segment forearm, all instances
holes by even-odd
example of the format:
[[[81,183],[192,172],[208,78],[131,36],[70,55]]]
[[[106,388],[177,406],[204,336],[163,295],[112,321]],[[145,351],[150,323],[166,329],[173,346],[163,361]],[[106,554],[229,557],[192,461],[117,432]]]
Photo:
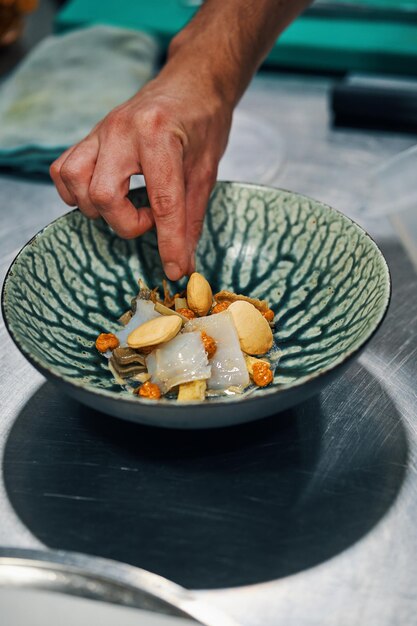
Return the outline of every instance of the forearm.
[[[272,47],[276,39],[289,23],[309,4],[309,0],[206,0],[201,8],[190,22],[171,42],[167,63],[162,73],[168,78],[171,72],[188,74],[187,80],[203,79],[220,95],[223,101],[235,106],[245,90],[252,77]]]

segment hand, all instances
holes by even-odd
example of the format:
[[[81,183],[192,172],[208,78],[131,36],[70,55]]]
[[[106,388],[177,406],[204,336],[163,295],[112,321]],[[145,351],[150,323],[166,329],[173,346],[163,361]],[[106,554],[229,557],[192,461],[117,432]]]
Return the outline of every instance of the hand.
[[[160,255],[168,278],[174,280],[194,270],[194,254],[202,226],[207,202],[216,178],[218,164],[226,146],[231,124],[232,112],[256,70],[278,35],[310,0],[206,0],[195,16],[170,44],[167,62],[158,77],[127,102],[114,110],[82,141],[65,152],[51,167],[51,175],[63,200],[71,205],[78,205],[85,215],[94,219],[101,215],[120,236],[128,238],[139,236],[156,224]],[[130,176],[137,173],[144,173],[151,206],[136,210],[127,198]]]
[[[71,206],[77,205],[88,218],[103,217],[120,236],[126,238],[137,237],[156,225],[159,250],[166,275],[173,281],[194,270],[194,255],[202,227],[207,203],[216,179],[218,164],[226,146],[231,123],[233,107],[222,102],[221,96],[200,77],[181,67],[173,70],[168,67],[131,99],[115,109],[94,128],[86,138],[62,154],[50,167],[51,176],[63,200]],[[141,173],[145,176],[150,206],[136,209],[127,197],[131,175]]]

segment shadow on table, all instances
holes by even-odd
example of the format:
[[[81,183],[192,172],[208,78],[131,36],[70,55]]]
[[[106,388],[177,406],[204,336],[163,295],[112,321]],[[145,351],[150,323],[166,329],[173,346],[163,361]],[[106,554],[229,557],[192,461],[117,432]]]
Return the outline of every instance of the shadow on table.
[[[213,588],[250,584],[279,578],[311,567],[338,554],[370,531],[391,505],[401,486],[407,462],[407,439],[401,419],[387,394],[369,374],[355,364],[343,377],[318,398],[274,417],[238,427],[206,431],[171,431],[140,426],[96,413],[65,397],[49,383],[44,384],[21,411],[8,437],[4,460],[5,483],[13,507],[27,527],[48,547],[87,553],[126,562],[157,573],[189,588]]]

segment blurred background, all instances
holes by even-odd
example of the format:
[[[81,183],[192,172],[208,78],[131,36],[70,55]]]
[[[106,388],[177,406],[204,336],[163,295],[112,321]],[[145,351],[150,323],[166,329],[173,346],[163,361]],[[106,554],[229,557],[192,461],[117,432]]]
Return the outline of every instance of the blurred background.
[[[280,44],[275,46],[268,57],[266,65],[290,68],[332,71],[336,72],[361,71],[415,75],[417,71],[417,0],[315,0],[299,19],[294,22],[280,38]],[[0,42],[2,46],[11,45],[20,38],[23,47],[52,29],[61,32],[93,24],[107,24],[143,30],[155,34],[164,48],[172,37],[188,21],[201,4],[201,0],[161,0],[157,3],[141,0],[134,2],[118,2],[112,0],[20,0],[0,0]],[[25,17],[36,10],[39,15],[34,19]]]

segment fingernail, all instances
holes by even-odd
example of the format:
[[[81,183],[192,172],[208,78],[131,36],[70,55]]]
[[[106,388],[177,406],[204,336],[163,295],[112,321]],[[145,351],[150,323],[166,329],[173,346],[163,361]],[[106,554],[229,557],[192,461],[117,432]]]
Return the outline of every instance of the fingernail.
[[[167,262],[164,266],[165,273],[167,277],[171,280],[178,280],[182,275],[183,274],[179,266],[174,262]]]

